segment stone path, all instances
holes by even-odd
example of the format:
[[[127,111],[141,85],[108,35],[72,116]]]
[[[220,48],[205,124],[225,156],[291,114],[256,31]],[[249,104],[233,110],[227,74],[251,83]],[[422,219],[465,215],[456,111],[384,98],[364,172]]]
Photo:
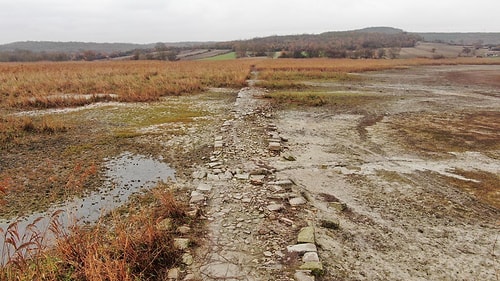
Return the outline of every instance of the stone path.
[[[191,192],[191,204],[194,209],[200,208],[208,222],[208,235],[205,239],[206,243],[196,252],[196,261],[191,267],[192,272],[184,280],[197,278],[203,280],[314,280],[310,270],[322,269],[314,242],[314,227],[308,227],[303,215],[307,201],[301,194],[299,188],[288,179],[280,179],[275,176],[276,170],[269,165],[269,158],[279,156],[287,139],[279,134],[276,127],[271,121],[269,113],[265,109],[265,102],[258,97],[264,92],[252,87],[240,89],[232,112],[233,118],[224,122],[219,133],[215,133],[213,153],[205,167],[201,168],[193,173],[193,185],[197,188]],[[304,241],[297,238],[297,234],[308,232]],[[304,264],[297,264],[303,254]]]

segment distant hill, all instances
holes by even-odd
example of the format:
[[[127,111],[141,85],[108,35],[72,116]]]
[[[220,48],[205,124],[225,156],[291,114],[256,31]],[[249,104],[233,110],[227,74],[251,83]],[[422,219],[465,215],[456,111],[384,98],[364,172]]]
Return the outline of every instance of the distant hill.
[[[183,54],[191,52],[215,53],[210,50],[235,51],[238,57],[257,56],[275,56],[301,58],[320,57],[343,58],[393,58],[398,57],[401,48],[415,48],[418,42],[443,43],[457,46],[472,45],[486,45],[491,49],[498,48],[500,44],[500,33],[414,33],[391,27],[369,27],[361,29],[348,31],[332,31],[319,34],[310,34],[271,36],[250,39],[221,42],[191,42],[140,44],[122,43],[62,42],[42,41],[26,41],[0,45],[0,61],[79,60],[120,59],[160,59],[168,54],[173,54],[172,59],[184,59]],[[421,45],[417,53],[428,52],[423,46],[428,45]],[[454,50],[450,53],[458,53]]]
[[[0,45],[0,51],[5,51],[26,50],[34,52],[52,52],[73,53],[81,51],[91,51],[108,53],[115,52],[124,52],[136,49],[146,48],[148,45],[123,43],[95,43],[73,42],[63,42],[41,41],[25,41],[23,42],[18,42],[2,45]]]
[[[460,45],[472,45],[477,43],[481,43],[483,45],[500,45],[500,33],[476,33],[415,33],[422,37],[424,41],[429,42],[433,42],[453,44]]]
[[[54,53],[58,52],[65,53],[75,53],[85,51],[92,51],[100,53],[108,53],[127,52],[138,49],[153,49],[157,43],[149,44],[116,43],[104,43],[82,42],[65,42],[43,41],[25,41],[23,42],[17,42],[1,45],[0,46],[0,52],[9,52],[19,50],[24,50],[38,53],[39,52],[49,52]],[[165,43],[166,46],[171,47],[177,47],[181,48],[201,45],[204,44],[208,44],[205,42],[201,43],[197,42],[182,42],[178,43]]]
[[[354,32],[367,33],[377,33],[390,34],[394,34],[403,33],[404,31],[404,30],[391,27],[368,27],[366,28],[361,29],[357,30],[354,30]]]

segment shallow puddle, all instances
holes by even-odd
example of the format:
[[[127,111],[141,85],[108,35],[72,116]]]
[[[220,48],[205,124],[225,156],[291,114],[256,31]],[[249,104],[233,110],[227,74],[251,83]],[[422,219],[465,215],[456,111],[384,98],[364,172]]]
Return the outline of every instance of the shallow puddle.
[[[126,152],[117,157],[108,160],[105,165],[106,169],[105,174],[106,180],[102,189],[91,193],[87,196],[82,198],[77,198],[59,205],[51,207],[48,211],[37,213],[24,217],[18,219],[14,229],[11,225],[10,229],[12,234],[9,234],[8,228],[14,221],[0,220],[0,227],[4,230],[0,235],[0,245],[5,245],[4,241],[14,233],[19,234],[17,244],[19,245],[32,239],[36,233],[46,234],[50,224],[52,215],[60,210],[64,211],[57,216],[64,230],[75,224],[92,223],[96,221],[103,215],[122,205],[127,202],[130,196],[152,188],[160,182],[175,181],[175,171],[168,165],[160,161],[147,156],[134,154]],[[7,255],[5,247],[2,254],[5,260]]]

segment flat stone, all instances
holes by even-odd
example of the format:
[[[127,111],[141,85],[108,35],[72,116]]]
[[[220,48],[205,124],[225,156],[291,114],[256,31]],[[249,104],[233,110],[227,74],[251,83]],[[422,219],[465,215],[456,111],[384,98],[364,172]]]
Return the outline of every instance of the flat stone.
[[[224,146],[224,142],[222,141],[215,141],[214,143],[214,147],[215,149],[219,149],[223,147]]]
[[[304,253],[309,252],[317,252],[317,248],[315,244],[311,243],[306,243],[302,244],[298,244],[289,246],[287,246],[287,251],[290,252]]]
[[[314,281],[315,279],[315,277],[311,275],[311,271],[307,270],[297,270],[294,275],[295,280],[298,281]]]
[[[167,219],[164,219],[158,223],[157,222],[156,228],[161,231],[166,231],[171,229],[172,225],[172,220],[169,218],[165,218]]]
[[[189,239],[185,238],[174,238],[174,247],[180,250],[184,250],[188,249],[189,245]]]
[[[192,255],[188,253],[184,253],[182,256],[182,261],[185,265],[189,265],[193,264],[194,260],[194,259]]]
[[[302,260],[304,263],[311,262],[318,262],[320,261],[317,253],[315,252],[309,252],[305,253],[302,259]]]
[[[223,136],[216,136],[215,139],[215,141],[222,141],[223,140]]]
[[[286,186],[291,185],[293,185],[293,182],[291,180],[287,179],[284,180],[279,180],[271,182],[269,182],[269,185]]]
[[[328,207],[335,209],[339,211],[343,211],[347,209],[347,204],[340,202],[330,202],[328,205]]]
[[[192,203],[197,203],[202,201],[205,200],[205,196],[197,191],[192,191],[191,194],[191,198],[189,202]]]
[[[207,174],[207,172],[205,171],[198,170],[200,171],[194,171],[192,175],[193,178],[196,179],[200,179],[204,178]]]
[[[307,203],[306,199],[302,197],[294,197],[296,198],[292,198],[289,200],[289,204],[292,206],[295,206],[302,205],[306,203]]]
[[[281,149],[281,144],[278,142],[270,142],[268,148],[270,149],[268,150],[275,151],[280,151]]]
[[[235,174],[234,177],[235,179],[240,180],[248,180],[250,176],[248,173],[244,173],[240,174]]]
[[[183,280],[187,281],[191,280],[195,280],[195,276],[196,278],[195,274],[191,273],[190,273],[186,275]]]
[[[299,243],[315,243],[315,238],[314,227],[310,226],[309,227],[305,227],[300,230],[297,241]]]
[[[322,227],[332,229],[337,229],[340,227],[340,223],[337,219],[329,218],[325,218],[321,220],[320,223]]]
[[[319,262],[307,262],[305,263],[299,267],[300,269],[305,270],[310,270],[315,273],[318,274],[322,274],[324,269],[323,268],[322,264]]]
[[[207,192],[211,191],[212,187],[209,185],[205,183],[200,183],[197,188],[197,191],[203,192]]]
[[[229,180],[233,178],[233,174],[231,172],[227,171],[222,174],[220,174],[218,175],[220,180]]]
[[[283,209],[286,207],[282,204],[270,204],[272,205],[268,205],[267,208],[270,211],[278,211]]]
[[[187,226],[181,226],[177,228],[177,231],[182,234],[188,234],[191,230],[191,228]]]
[[[208,163],[208,166],[211,168],[217,168],[222,166],[223,164],[222,162],[218,161],[214,162]]]
[[[240,271],[239,267],[237,265],[230,263],[214,263],[216,264],[211,264],[204,266],[201,267],[200,270],[203,275],[210,276],[210,278],[215,279],[228,279],[232,278],[237,279],[243,276],[244,276],[245,273]]]
[[[175,280],[179,278],[179,274],[180,272],[179,268],[171,268],[173,269],[169,269],[167,274],[167,278],[169,279],[173,279]]]
[[[266,252],[263,252],[263,255],[266,257],[272,257],[273,256],[272,252],[268,251],[264,251]]]
[[[207,180],[214,181],[219,181],[220,179],[219,175],[214,174],[210,173],[208,174],[207,175]]]

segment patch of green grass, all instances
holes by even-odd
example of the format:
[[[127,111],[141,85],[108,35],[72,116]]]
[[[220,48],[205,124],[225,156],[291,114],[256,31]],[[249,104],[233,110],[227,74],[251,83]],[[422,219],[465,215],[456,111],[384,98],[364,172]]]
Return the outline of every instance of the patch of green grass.
[[[236,54],[235,52],[232,52],[228,53],[211,57],[203,59],[201,60],[206,61],[216,61],[227,60],[231,60],[236,59]]]
[[[189,123],[194,121],[196,117],[200,117],[206,114],[203,110],[191,107],[189,104],[177,102],[173,103],[167,102],[152,104],[145,106],[138,105],[138,106],[118,108],[116,112],[110,117],[110,123],[119,125],[118,131],[125,132],[150,126],[172,123]]]
[[[332,92],[326,91],[312,91],[277,91],[265,95],[265,98],[272,99],[275,104],[280,105],[312,106],[331,106],[340,109],[353,110],[368,104],[382,100],[385,97],[367,93]]]

